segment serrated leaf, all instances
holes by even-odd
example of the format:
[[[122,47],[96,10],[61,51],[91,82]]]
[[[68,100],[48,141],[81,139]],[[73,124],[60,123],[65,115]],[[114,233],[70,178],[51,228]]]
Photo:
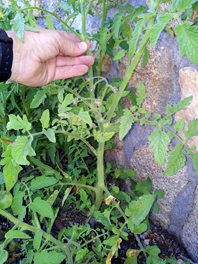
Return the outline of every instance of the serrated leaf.
[[[32,26],[27,24],[25,24],[25,30],[28,31],[39,33],[40,31]]]
[[[150,195],[143,195],[145,196],[141,196],[137,201],[133,201],[130,203],[128,208],[126,208],[125,212],[126,216],[130,217],[130,218],[134,225],[138,226],[146,217],[148,215],[151,208],[153,204],[154,200],[154,196]]]
[[[45,21],[48,29],[53,30],[55,30],[55,28],[53,24],[53,21],[51,15],[47,14],[49,15],[44,15],[44,17],[46,17]]]
[[[18,178],[18,176],[19,172],[23,169],[20,165],[14,166],[11,160],[4,166],[3,171],[4,177],[6,185],[6,189],[8,193],[9,192],[15,184]]]
[[[41,199],[41,197],[36,197],[33,202],[34,203],[30,203],[29,206],[30,209],[38,213],[42,216],[45,217],[54,218],[54,214],[52,209],[50,203]]]
[[[127,134],[131,128],[131,127],[134,122],[134,117],[130,111],[128,110],[127,109],[122,117],[121,116],[119,131],[119,139],[122,140]]]
[[[114,15],[116,17],[113,23],[114,33],[116,39],[118,39],[119,32],[121,23],[123,17],[121,13],[118,13]]]
[[[17,13],[15,17],[11,22],[12,28],[15,33],[17,36],[21,41],[22,43],[24,38],[25,23],[24,14],[22,13]]]
[[[55,182],[56,184],[58,180],[53,177],[40,176],[38,177],[37,178],[32,180],[31,183],[30,189],[33,191],[35,191],[35,190],[50,186],[55,184]]]
[[[61,253],[58,253],[54,251],[52,252],[42,251],[42,252],[34,256],[34,263],[39,264],[59,264],[67,257]]]
[[[158,39],[162,31],[168,22],[172,19],[172,15],[163,11],[161,12],[157,15],[157,24],[154,25],[151,29],[150,41],[151,47],[154,47],[155,46]]]
[[[157,130],[155,131],[148,138],[151,142],[150,146],[153,147],[152,152],[154,152],[154,156],[156,161],[161,165],[165,164],[164,163],[166,151],[168,150],[168,143],[170,142],[170,138],[169,137],[164,131]]]
[[[65,108],[72,103],[74,99],[72,94],[67,94],[63,102],[61,103],[63,104],[59,104],[58,111],[59,115],[60,114],[65,112]]]
[[[124,57],[126,52],[125,50],[122,50],[120,51],[115,55],[113,60],[116,61]]]
[[[149,58],[149,51],[146,45],[144,51],[144,52],[142,60],[141,68],[143,68],[146,64]]]
[[[193,164],[194,167],[197,175],[198,175],[198,153],[195,153],[192,158]]]
[[[191,137],[192,136],[198,136],[198,129],[197,131],[198,123],[198,119],[193,119],[193,120],[188,122],[188,129],[187,131],[183,131],[185,136],[186,136],[187,139]]]
[[[71,10],[68,4],[64,2],[60,2],[58,5],[58,7],[64,9],[66,12],[71,13]]]
[[[5,234],[5,238],[7,239],[10,238],[14,239],[15,238],[28,239],[32,238],[30,236],[23,232],[19,230],[10,230]]]
[[[40,120],[42,124],[42,128],[48,128],[49,127],[49,123],[50,119],[49,109],[46,109],[43,113]]]
[[[145,87],[143,83],[141,83],[137,86],[138,92],[139,94],[137,99],[136,100],[138,105],[140,106],[142,104],[145,97]]]
[[[37,108],[44,100],[47,96],[46,95],[47,91],[43,89],[44,90],[39,90],[35,95],[30,105],[30,108]]]
[[[182,149],[183,145],[184,144],[180,143],[176,145],[175,150],[168,153],[169,154],[168,159],[167,168],[164,173],[166,175],[172,175],[176,173],[184,166],[186,159],[183,153],[182,154]]]
[[[193,4],[198,0],[175,0],[174,2],[175,6],[179,12],[184,11],[184,10],[192,7],[192,3]]]
[[[158,254],[162,251],[156,246],[147,246],[145,250],[147,252],[152,256],[154,257],[158,257]]]
[[[56,139],[54,130],[51,128],[50,129],[44,130],[43,131],[46,136],[51,142],[56,143]]]
[[[35,234],[33,242],[33,245],[34,249],[38,251],[40,247],[42,239],[43,231],[44,230],[40,230],[39,232]]]
[[[158,189],[160,190],[156,190],[154,194],[154,196],[155,194],[158,199],[162,199],[163,198],[165,193],[164,190]]]
[[[16,162],[21,165],[29,165],[29,162],[26,157],[27,157],[27,155],[31,156],[35,156],[36,154],[34,150],[31,146],[32,139],[24,136],[25,137],[22,137],[18,136],[14,144],[12,144],[12,155]]]
[[[88,111],[85,112],[79,112],[78,117],[82,119],[85,123],[88,123],[91,128],[93,126],[91,118]]]
[[[198,35],[197,26],[192,26],[193,23],[191,22],[185,22],[184,24],[175,26],[175,30],[177,31],[177,39],[179,46],[180,54],[182,57],[185,53],[189,59],[196,64],[198,64]]]
[[[166,108],[167,111],[169,115],[173,115],[175,113],[180,110],[184,110],[187,108],[184,106],[188,106],[189,105],[191,100],[192,100],[192,96],[185,98],[181,101],[177,103],[174,103],[173,106],[172,106],[168,104]]]
[[[183,130],[184,126],[184,120],[183,119],[179,119],[174,125],[174,127],[175,131],[179,131]]]
[[[139,37],[142,31],[142,28],[144,24],[144,20],[139,20],[138,23],[137,23],[133,33],[133,36],[130,41],[129,46],[129,56],[132,57],[134,55],[137,45]]]
[[[0,253],[0,264],[1,264],[5,263],[8,258],[8,252],[6,250],[2,250],[1,248]]]
[[[17,116],[13,115],[9,115],[9,122],[7,124],[7,129],[10,130],[12,129],[17,130],[23,129],[23,131],[27,131],[31,130],[31,123],[29,123],[26,115],[23,115],[23,120],[18,114]]]
[[[105,54],[107,45],[107,37],[108,29],[107,28],[103,29],[103,30],[100,35],[100,47],[102,50],[103,54]]]

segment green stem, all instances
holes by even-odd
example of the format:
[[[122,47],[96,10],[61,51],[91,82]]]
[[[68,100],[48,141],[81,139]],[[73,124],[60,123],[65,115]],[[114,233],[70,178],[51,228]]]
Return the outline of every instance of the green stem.
[[[104,156],[104,142],[100,142],[99,144],[97,160],[97,167],[98,179],[96,193],[95,210],[97,210],[99,209],[103,199],[103,187],[105,186],[104,177],[104,166],[103,162]]]
[[[146,259],[147,259],[147,254],[146,256],[145,249],[143,247],[141,242],[137,234],[134,233],[134,235],[140,247],[141,251],[143,251],[143,253]]]
[[[82,184],[74,183],[62,183],[58,184],[54,185],[54,186],[58,185],[56,186],[61,185],[69,186],[68,185],[76,186],[80,186],[81,187],[90,189],[94,191],[95,192],[96,192],[96,188],[92,186]]]
[[[113,117],[114,112],[125,89],[128,83],[135,68],[137,64],[138,63],[141,56],[147,43],[148,43],[150,34],[150,30],[147,30],[146,34],[145,32],[145,37],[136,53],[136,54],[130,66],[126,71],[126,73],[123,81],[118,92],[117,91],[117,95],[107,115],[107,121],[110,122],[112,117]]]
[[[40,10],[41,12],[45,12],[53,16],[58,20],[66,27],[74,34],[79,38],[82,40],[82,39],[81,35],[77,33],[77,32],[72,29],[72,27],[71,27],[63,20],[59,18],[56,14],[45,9],[40,8],[36,7],[30,7],[22,9],[25,10],[32,10],[30,9],[34,10],[37,9],[35,10]]]
[[[20,221],[16,218],[10,214],[8,212],[1,209],[0,210],[0,214],[8,219],[15,224],[19,224],[20,227],[24,230],[28,230],[34,233],[38,233],[41,229],[40,228],[29,225]],[[59,241],[49,234],[43,231],[43,237],[48,240],[57,245],[61,249],[65,251],[66,249],[66,245],[65,245]]]

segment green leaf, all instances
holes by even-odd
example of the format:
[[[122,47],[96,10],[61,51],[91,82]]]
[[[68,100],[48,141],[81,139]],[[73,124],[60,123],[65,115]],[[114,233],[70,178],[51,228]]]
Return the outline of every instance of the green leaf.
[[[161,251],[157,246],[147,246],[145,250],[145,251],[149,253],[149,255],[153,256],[154,258],[158,257],[158,253],[159,255]]]
[[[38,178],[37,176],[35,180],[34,178],[31,182],[30,190],[31,189],[32,191],[36,191],[35,190],[50,186],[56,184],[58,180],[53,177],[39,176]]]
[[[187,139],[191,137],[192,136],[198,136],[198,129],[197,131],[198,123],[198,119],[193,119],[193,120],[188,122],[188,131],[183,131],[183,132]]]
[[[22,207],[22,201],[24,194],[24,192],[18,191],[14,196],[14,197],[11,207],[14,215],[19,215]]]
[[[184,166],[186,159],[184,155],[182,149],[183,145],[184,144],[180,143],[176,145],[175,150],[168,153],[169,155],[168,159],[167,168],[164,173],[166,175],[172,175],[176,173]]]
[[[154,152],[154,156],[156,161],[161,165],[165,164],[164,163],[166,151],[168,150],[168,143],[170,142],[170,138],[169,137],[164,131],[160,130],[159,130],[154,131],[148,138],[151,142],[150,146],[153,147],[152,152]]]
[[[4,177],[6,185],[6,189],[8,193],[11,189],[12,189],[16,182],[17,181],[19,172],[23,169],[22,167],[18,165],[14,166],[11,160],[4,166],[3,171]]]
[[[142,60],[141,68],[143,68],[146,64],[149,58],[149,51],[146,45],[144,51],[144,52]]]
[[[54,214],[50,204],[49,202],[42,200],[41,201],[41,197],[36,197],[33,202],[34,203],[30,203],[29,206],[30,209],[40,214],[41,216],[45,217],[54,218]]]
[[[115,132],[108,132],[102,133],[99,131],[94,131],[94,138],[99,142],[104,142],[108,141],[114,136]]]
[[[151,195],[143,195],[145,196],[141,196],[137,201],[133,201],[130,203],[128,208],[126,208],[125,212],[126,216],[130,217],[134,225],[138,226],[146,217],[148,215],[151,208],[153,204],[155,197]]]
[[[192,7],[192,3],[193,4],[198,0],[175,0],[174,2],[175,6],[179,12],[184,11],[184,10]]]
[[[0,172],[0,185],[4,184],[5,182],[5,180],[2,172]]]
[[[108,28],[104,28],[100,35],[100,47],[102,50],[103,54],[105,54],[107,45],[107,38]]]
[[[142,104],[145,97],[145,87],[143,83],[140,83],[137,88],[138,90],[139,95],[137,99],[136,100],[138,105],[140,106]]]
[[[134,117],[131,112],[127,109],[124,113],[125,114],[121,117],[119,131],[119,139],[122,140],[127,134],[131,128],[131,127],[134,122]]]
[[[47,28],[53,30],[55,30],[55,28],[53,24],[53,21],[51,15],[47,14],[49,15],[44,15],[44,17],[46,17],[45,21],[47,25]]]
[[[156,190],[154,194],[155,196],[156,194],[157,199],[162,199],[163,198],[165,193],[164,190],[158,189],[160,190]]]
[[[122,179],[134,177],[136,176],[136,174],[133,169],[126,168],[122,171],[120,171],[120,175],[117,177],[120,177]]]
[[[39,264],[59,264],[67,257],[61,253],[58,253],[54,251],[52,252],[42,251],[42,252],[34,256],[34,263]]]
[[[28,31],[39,33],[40,31],[32,26],[27,24],[25,24],[25,30]]]
[[[10,130],[12,129],[17,130],[23,129],[23,132],[31,130],[31,123],[28,122],[27,117],[26,115],[23,115],[23,120],[18,114],[17,116],[13,115],[9,115],[9,122],[7,124],[7,129]]]
[[[56,139],[54,130],[52,128],[48,128],[50,129],[44,130],[43,131],[46,136],[51,142],[56,143]]]
[[[1,264],[5,263],[8,258],[8,252],[6,250],[2,250],[1,248],[0,253],[0,264]]]
[[[157,24],[154,25],[151,29],[150,41],[151,47],[154,47],[155,46],[158,39],[162,31],[168,22],[172,19],[172,15],[163,11],[161,12],[157,15]]]
[[[31,156],[35,156],[36,154],[32,147],[31,146],[32,139],[24,136],[25,137],[22,137],[18,136],[14,144],[12,144],[12,155],[15,160],[18,164],[25,165],[29,165],[29,162],[26,157],[27,157],[27,155]]]
[[[173,115],[175,113],[180,110],[184,110],[187,108],[184,106],[188,106],[189,105],[191,100],[192,100],[192,96],[185,98],[181,101],[177,103],[174,103],[173,106],[172,106],[168,104],[166,107],[166,109],[169,115]]]
[[[144,25],[144,20],[142,19],[141,21],[140,19],[136,25],[135,29],[133,33],[133,36],[130,41],[129,46],[129,55],[131,58],[134,54],[136,49],[140,34],[141,34],[143,25]]]
[[[34,248],[37,252],[39,249],[41,244],[43,232],[43,230],[41,230],[34,236],[33,245]]]
[[[147,229],[147,224],[145,223],[141,223],[140,225],[136,226],[134,226],[133,233],[138,234],[140,234],[146,231]]]
[[[25,23],[24,14],[18,12],[15,17],[11,22],[12,28],[15,33],[17,36],[21,41],[22,43],[24,38]]]
[[[153,209],[157,214],[159,210],[159,207],[157,203],[155,202],[154,201],[152,208],[153,206]]]
[[[149,178],[145,181],[140,180],[136,183],[135,188],[136,191],[143,191],[148,190],[146,191],[150,192],[152,188],[152,182],[150,178],[148,177]]]
[[[194,167],[197,175],[198,175],[198,153],[195,153],[192,158],[193,164]]]
[[[15,239],[13,238],[27,239],[31,238],[30,236],[23,232],[19,230],[10,230],[5,234],[5,238],[7,239],[10,238]]]
[[[74,99],[72,94],[67,94],[63,102],[61,103],[63,104],[59,104],[58,109],[58,113],[60,114],[65,112],[65,108],[72,103]]]
[[[124,57],[126,52],[125,50],[122,50],[120,51],[115,55],[113,60],[116,61]]]
[[[64,9],[66,12],[71,13],[71,10],[68,4],[64,2],[60,2],[57,7]]]
[[[43,113],[40,120],[42,124],[42,128],[48,128],[49,126],[50,116],[49,109],[46,109]]]
[[[174,125],[175,132],[176,131],[180,131],[184,129],[184,120],[183,119],[179,119]]]
[[[39,90],[35,95],[30,105],[30,108],[37,108],[44,100],[47,96],[46,97],[47,90],[45,89],[41,89],[43,90]]]
[[[86,192],[81,188],[80,191],[80,197],[84,204],[85,202],[86,204],[86,202],[88,198],[88,196]]]
[[[189,59],[196,64],[198,64],[198,35],[197,26],[192,26],[193,23],[191,22],[185,22],[184,24],[175,26],[175,30],[177,31],[177,39],[179,46],[180,54],[182,57],[185,53]]]
[[[88,111],[84,112],[79,112],[78,117],[84,121],[84,122],[89,124],[90,128],[91,127],[93,126],[91,118]]]
[[[114,33],[115,38],[118,39],[120,27],[121,25],[121,23],[123,16],[121,13],[118,13],[114,15],[115,17],[115,19],[113,23]]]

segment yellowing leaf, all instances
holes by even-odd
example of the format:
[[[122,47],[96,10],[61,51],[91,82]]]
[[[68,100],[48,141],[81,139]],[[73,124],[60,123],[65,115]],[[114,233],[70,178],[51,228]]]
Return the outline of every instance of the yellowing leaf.
[[[109,196],[105,199],[105,202],[108,206],[110,203],[110,202],[114,201],[116,198],[111,195]]]
[[[112,252],[109,252],[107,257],[106,264],[111,264],[111,260],[113,256]]]
[[[120,245],[122,241],[121,237],[120,239],[119,237],[117,240],[117,250],[121,248]]]
[[[127,256],[128,258],[131,257],[135,256],[139,254],[139,251],[135,250],[131,250],[127,252]]]

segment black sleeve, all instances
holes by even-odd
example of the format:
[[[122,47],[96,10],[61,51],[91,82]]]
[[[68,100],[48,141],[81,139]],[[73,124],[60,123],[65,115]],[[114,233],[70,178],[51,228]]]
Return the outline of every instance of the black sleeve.
[[[11,37],[10,39],[4,30],[0,28],[0,82],[5,81],[9,79],[11,75],[11,71],[13,58],[13,41]]]

